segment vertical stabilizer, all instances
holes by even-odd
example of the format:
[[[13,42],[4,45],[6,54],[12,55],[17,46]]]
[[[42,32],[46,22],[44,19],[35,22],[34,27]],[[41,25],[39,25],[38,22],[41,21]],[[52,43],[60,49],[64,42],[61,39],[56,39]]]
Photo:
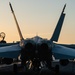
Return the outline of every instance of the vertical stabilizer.
[[[55,29],[53,34],[50,40],[51,41],[56,41],[57,42],[58,41],[61,30],[64,20],[65,16],[64,9],[65,11],[66,4],[65,4],[61,14],[58,22]]]
[[[21,31],[19,27],[19,25],[16,18],[14,11],[10,2],[9,3],[10,7],[14,18],[15,20],[18,31],[19,32],[20,40],[23,40],[23,37]]]

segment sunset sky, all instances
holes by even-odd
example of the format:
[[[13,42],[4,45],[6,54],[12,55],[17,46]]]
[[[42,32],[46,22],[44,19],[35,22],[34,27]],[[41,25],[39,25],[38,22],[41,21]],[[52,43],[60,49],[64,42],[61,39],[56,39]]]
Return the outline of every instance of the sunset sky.
[[[18,41],[20,40],[17,29],[15,23],[14,19],[9,6],[9,2],[11,2],[13,8],[17,19],[21,30],[24,38],[26,39],[27,38],[31,38],[37,35],[43,38],[45,38],[50,39],[52,35],[57,23],[60,16],[60,15],[65,3],[67,4],[65,11],[66,15],[63,25],[60,36],[58,42],[59,43],[74,44],[75,44],[75,0],[0,0],[0,32],[5,32],[6,35],[5,40],[8,42]]]

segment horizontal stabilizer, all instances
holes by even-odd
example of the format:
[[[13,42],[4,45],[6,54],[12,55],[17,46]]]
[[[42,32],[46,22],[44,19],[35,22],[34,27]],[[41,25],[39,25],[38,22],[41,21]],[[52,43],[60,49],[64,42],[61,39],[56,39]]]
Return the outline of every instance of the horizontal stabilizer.
[[[17,58],[19,55],[21,50],[21,46],[20,48],[19,44],[16,44],[14,45],[2,47],[0,47],[0,57],[9,58]]]
[[[55,44],[52,49],[53,54],[56,60],[57,59],[75,59],[75,49],[70,48],[59,45],[57,45]]]

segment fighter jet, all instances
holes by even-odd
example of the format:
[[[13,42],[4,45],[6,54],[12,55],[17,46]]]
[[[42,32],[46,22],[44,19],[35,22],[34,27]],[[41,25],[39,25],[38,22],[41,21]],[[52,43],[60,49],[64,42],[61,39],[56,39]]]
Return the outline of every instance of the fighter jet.
[[[56,59],[62,60],[59,62],[63,62],[65,63],[70,59],[74,59],[75,57],[75,49],[65,47],[60,45],[54,44],[53,40],[54,41],[56,41],[57,43],[61,30],[64,20],[66,14],[64,12],[66,5],[66,3],[64,6],[59,19],[53,34],[50,40],[45,39],[41,38],[40,39],[37,35],[36,37],[31,39],[32,38],[28,39],[24,39],[23,37],[18,23],[13,9],[11,4],[9,1],[9,5],[11,9],[14,19],[16,23],[17,29],[20,37],[20,41],[19,43],[8,46],[0,47],[0,57],[6,58],[4,60],[4,61],[6,64],[9,63],[13,63],[12,59],[17,58],[20,54],[21,56],[21,63],[23,66],[27,64],[25,63],[30,60],[32,61],[33,66],[35,66],[35,62],[43,61],[47,61],[46,62],[48,66],[46,67],[50,67],[49,65],[51,64],[52,58],[52,54],[55,58]],[[37,64],[38,66],[38,63]]]

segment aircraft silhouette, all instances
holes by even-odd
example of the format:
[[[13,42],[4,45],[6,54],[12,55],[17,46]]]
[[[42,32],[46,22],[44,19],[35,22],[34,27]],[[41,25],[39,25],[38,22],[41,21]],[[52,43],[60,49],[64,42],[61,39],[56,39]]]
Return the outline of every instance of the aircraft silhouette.
[[[13,10],[11,3],[9,3],[11,10],[15,20],[19,34],[21,42],[20,41],[21,46],[25,48],[22,48],[21,53],[22,66],[23,65],[25,65],[25,62],[29,60],[32,60],[33,65],[37,66],[40,65],[39,61],[46,61],[46,62],[48,65],[48,67],[51,67],[50,63],[51,65],[52,55],[52,51],[50,49],[52,48],[49,48],[51,45],[53,41],[58,41],[59,33],[60,35],[61,28],[63,24],[64,19],[65,17],[64,10],[66,6],[66,4],[65,4],[61,14],[60,18],[58,22],[55,30],[51,39],[49,40],[45,40],[43,39],[39,40],[40,38],[36,36],[35,39],[34,37],[32,41],[32,39],[24,40],[24,39],[20,30],[19,25],[17,21],[16,17]]]
[[[57,24],[53,34],[50,40],[45,39],[38,37],[40,36],[33,37],[35,38],[25,39],[23,37],[21,31],[19,27],[19,25],[16,18],[14,11],[10,2],[9,3],[10,7],[14,18],[15,20],[18,31],[20,38],[20,42],[9,46],[0,47],[0,57],[4,58],[4,63],[13,63],[13,59],[19,57],[17,56],[21,55],[21,64],[22,66],[26,66],[26,62],[31,60],[32,61],[32,65],[35,66],[39,67],[40,63],[41,62],[45,61],[47,63],[47,67],[50,68],[51,68],[52,56],[52,55],[56,58],[54,59],[59,59],[61,64],[64,65],[64,64],[67,65],[69,61],[67,60],[72,59],[74,59],[75,57],[75,49],[70,48],[59,45],[54,43],[53,41],[56,41],[57,42],[59,37],[62,26],[64,21],[65,15],[64,11],[66,6],[66,4],[65,4],[60,16],[59,20]]]

